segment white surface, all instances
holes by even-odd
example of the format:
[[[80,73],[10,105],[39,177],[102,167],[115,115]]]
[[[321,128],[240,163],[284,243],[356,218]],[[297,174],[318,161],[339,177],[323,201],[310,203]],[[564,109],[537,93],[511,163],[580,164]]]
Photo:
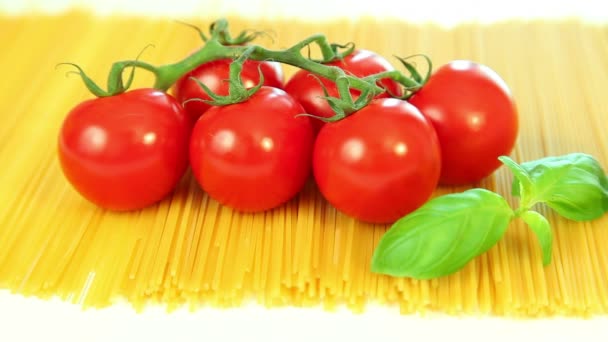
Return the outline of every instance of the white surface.
[[[591,320],[575,319],[510,320],[495,318],[473,318],[402,316],[394,309],[371,307],[365,314],[353,314],[344,310],[333,314],[316,309],[269,309],[253,306],[242,309],[221,310],[205,309],[192,313],[183,310],[169,314],[158,308],[150,309],[141,314],[136,314],[124,304],[108,309],[83,311],[77,306],[59,302],[45,302],[0,294],[0,341],[14,342],[27,341],[85,341],[89,342],[106,341],[174,341],[179,342],[202,341],[279,341],[283,342],[348,341],[467,341],[500,342],[505,341],[549,341],[553,342],[568,341],[608,341],[608,316]]]
[[[257,306],[228,310],[203,309],[194,313],[179,311],[169,314],[158,308],[149,309],[141,314],[135,314],[128,305],[117,305],[108,309],[83,311],[77,306],[56,301],[44,301],[13,295],[0,289],[0,342],[39,341],[230,341],[459,341],[608,341],[608,316],[587,320],[575,319],[511,320],[495,318],[469,318],[401,316],[396,308],[371,307],[365,314],[355,315],[345,309],[333,314],[317,309],[265,309]],[[494,1],[458,0],[452,1],[430,0],[413,1],[399,0],[376,0],[369,2],[340,1],[314,0],[296,1],[282,0],[256,0],[223,1],[189,0],[183,1],[153,0],[142,2],[117,0],[97,1],[69,0],[42,1],[38,0],[0,0],[0,13],[18,14],[30,11],[57,13],[74,7],[91,9],[102,15],[118,13],[176,17],[193,15],[213,19],[227,14],[270,18],[279,16],[313,20],[341,17],[355,18],[362,16],[394,17],[414,22],[434,22],[448,27],[468,20],[486,23],[512,18],[553,18],[576,17],[593,22],[608,22],[608,14],[603,1],[588,0],[570,1],[540,1],[524,0]],[[323,8],[323,13],[318,13],[317,8]]]
[[[507,1],[487,0],[420,0],[414,1],[402,0],[342,1],[320,0],[186,0],[179,1],[157,0],[139,1],[113,0],[0,0],[0,11],[13,14],[35,11],[56,13],[73,8],[84,8],[92,10],[101,15],[120,13],[127,14],[139,14],[170,17],[196,16],[214,19],[226,15],[273,18],[278,16],[292,18],[312,20],[325,20],[338,17],[355,19],[362,16],[392,17],[414,22],[433,22],[446,26],[450,26],[466,21],[473,21],[488,23],[511,18],[558,18],[575,17],[594,22],[608,22],[608,12],[605,0],[511,0]]]

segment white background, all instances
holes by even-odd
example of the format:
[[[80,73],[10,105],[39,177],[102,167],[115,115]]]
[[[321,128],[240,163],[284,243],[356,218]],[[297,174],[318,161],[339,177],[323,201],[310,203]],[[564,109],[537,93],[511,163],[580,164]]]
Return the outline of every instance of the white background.
[[[468,341],[498,342],[549,341],[553,342],[578,341],[583,342],[608,341],[608,317],[598,317],[591,319],[572,319],[560,318],[529,320],[515,320],[491,317],[401,316],[396,308],[377,307],[373,306],[363,314],[354,314],[348,311],[326,312],[320,309],[267,309],[256,306],[228,310],[204,309],[192,313],[184,310],[168,314],[159,308],[149,309],[138,315],[125,304],[101,310],[82,310],[76,306],[55,301],[47,302],[5,294],[0,296],[0,341],[60,341],[64,342],[131,341],[169,341],[173,342],[208,341],[274,341],[289,342],[346,341],[385,342],[408,341]]]
[[[495,341],[608,341],[608,316],[589,319],[575,319],[557,318],[537,320],[515,320],[487,317],[401,316],[397,308],[371,307],[363,314],[357,315],[344,310],[334,313],[327,313],[320,309],[265,309],[254,305],[244,308],[227,310],[203,309],[194,313],[179,311],[169,314],[156,307],[137,315],[127,304],[119,304],[107,309],[82,311],[78,306],[55,301],[43,301],[11,294],[0,289],[0,341],[204,341],[429,341],[440,340]],[[544,1],[522,0],[496,1],[458,0],[453,1],[431,0],[408,1],[404,0],[343,1],[311,0],[254,0],[220,1],[190,0],[178,2],[169,0],[144,2],[113,0],[104,1],[62,0],[49,1],[31,0],[0,0],[0,13],[15,15],[32,12],[57,13],[73,8],[96,10],[99,15],[122,14],[137,14],[175,18],[197,15],[213,18],[228,15],[275,17],[279,16],[315,20],[328,20],[338,17],[355,19],[361,16],[395,17],[412,22],[432,22],[448,27],[471,21],[487,23],[514,18],[578,18],[597,23],[608,23],[608,11],[604,1],[585,0],[571,1]]]
[[[152,0],[145,1],[109,0],[0,0],[0,11],[15,14],[37,11],[52,13],[56,13],[73,8],[82,8],[95,10],[100,16],[118,13],[176,17],[187,16],[204,16],[215,20],[218,16],[233,15],[270,18],[279,16],[284,17],[317,20],[326,20],[338,17],[355,19],[361,16],[370,16],[398,18],[412,22],[432,22],[447,26],[452,26],[465,21],[488,23],[511,18],[556,18],[577,17],[594,22],[608,22],[608,12],[605,0],[508,0],[501,1],[493,0],[357,0],[343,1],[321,0]]]

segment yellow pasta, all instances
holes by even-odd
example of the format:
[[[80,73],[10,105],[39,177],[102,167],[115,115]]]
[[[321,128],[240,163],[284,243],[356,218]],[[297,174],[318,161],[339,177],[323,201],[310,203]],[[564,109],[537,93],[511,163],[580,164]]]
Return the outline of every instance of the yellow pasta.
[[[54,296],[88,307],[101,307],[125,300],[139,311],[150,305],[163,305],[170,310],[185,306],[195,310],[201,306],[234,307],[253,301],[266,306],[322,306],[328,310],[344,306],[360,313],[369,303],[390,306],[403,313],[438,311],[453,314],[535,317],[556,315],[583,316],[608,314],[608,216],[585,224],[562,219],[546,208],[538,208],[551,221],[555,236],[552,264],[543,268],[536,238],[522,222],[513,222],[502,242],[452,276],[426,281],[379,276],[370,272],[371,253],[388,226],[365,224],[338,212],[325,202],[311,180],[295,199],[267,213],[243,214],[222,206],[202,192],[189,172],[170,197],[144,210],[126,213],[107,212],[85,201],[66,183],[56,158],[57,132],[70,107],[90,96],[76,77],[64,78],[64,69],[55,70],[55,64],[66,61],[79,63],[95,80],[103,80],[112,61],[134,58],[149,42],[157,46],[142,57],[157,64],[178,60],[201,44],[195,32],[171,21],[125,17],[98,18],[77,12],[53,17],[35,16],[16,17],[0,16],[3,48],[0,52],[0,160],[4,161],[0,176],[0,287],[23,295],[49,298]],[[438,65],[453,59],[474,59],[489,65],[504,77],[516,96],[521,118],[520,138],[512,155],[519,161],[578,151],[594,155],[604,167],[608,166],[607,103],[605,96],[608,80],[608,26],[569,21],[502,22],[491,25],[462,25],[452,29],[369,19],[320,23],[253,21],[231,18],[234,31],[251,27],[276,31],[275,43],[265,39],[261,44],[283,48],[315,32],[324,32],[332,42],[356,42],[359,47],[375,50],[385,56],[425,53]],[[503,169],[477,185],[502,193],[510,202],[510,174]],[[135,86],[149,85],[151,77],[138,72]],[[435,195],[464,190],[468,187],[441,187]],[[214,18],[196,18],[189,21],[206,27]],[[286,67],[289,76],[295,68]]]

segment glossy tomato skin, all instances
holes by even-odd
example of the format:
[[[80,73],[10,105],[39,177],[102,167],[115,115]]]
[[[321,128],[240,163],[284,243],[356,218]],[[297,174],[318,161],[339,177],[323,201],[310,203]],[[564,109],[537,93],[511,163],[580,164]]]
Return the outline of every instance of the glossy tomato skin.
[[[320,81],[327,90],[329,95],[335,97],[339,97],[335,83],[327,79],[319,77],[313,77],[307,70],[298,70],[288,81],[285,86],[285,90],[299,102],[300,102],[308,114],[323,117],[331,117],[335,114],[328,103],[323,97],[325,96]],[[354,76],[361,77],[367,76],[381,72],[395,70],[392,66],[385,58],[371,51],[365,50],[356,50],[343,59],[329,63],[326,65],[337,66]],[[403,94],[401,86],[396,82],[390,79],[382,79],[379,84],[395,95],[400,96]],[[323,121],[317,120],[313,120],[314,127],[317,132],[323,125]],[[355,99],[360,93],[356,90],[351,90],[351,93]],[[379,98],[390,97],[389,93],[386,92],[376,97]]]
[[[182,107],[172,96],[154,89],[137,89],[116,96],[92,99],[83,102],[70,111],[64,121],[59,134],[58,153],[60,164],[67,179],[82,196],[101,207],[119,211],[133,210],[143,208],[160,200],[172,191],[186,170],[188,163],[187,156],[189,135],[191,130],[191,125]]]
[[[232,59],[221,59],[203,64],[185,75],[177,81],[174,87],[174,92],[177,99],[182,103],[188,99],[197,98],[207,100],[211,99],[206,93],[191,77],[197,78],[215,93],[221,95],[228,95],[229,85],[229,70]],[[241,75],[241,79],[244,85],[249,88],[257,85],[260,80],[260,72],[264,75],[264,85],[282,89],[284,76],[280,63],[268,61],[260,61],[248,60],[244,63]],[[194,123],[211,105],[204,102],[195,101],[184,104],[185,109]]]
[[[518,132],[518,115],[514,100],[508,87],[498,74],[486,66],[468,61],[453,61],[437,70],[422,89],[413,96],[410,100],[432,123],[435,128],[441,145],[442,155],[442,171],[440,183],[448,185],[457,185],[474,183],[488,176],[501,165],[497,157],[510,154],[516,140]]]
[[[313,155],[313,170],[315,179],[321,193],[335,208],[351,216],[363,221],[375,223],[391,223],[417,208],[429,199],[437,185],[440,172],[440,153],[439,144],[433,127],[417,109],[407,102],[397,99],[376,99],[364,108],[340,121],[326,124],[320,131],[316,140]]]
[[[190,147],[190,160],[193,173],[204,191],[212,198],[225,205],[240,211],[255,212],[267,210],[278,206],[295,196],[302,188],[310,174],[312,149],[314,141],[310,118],[296,115],[303,113],[303,108],[290,96],[279,88],[263,87],[246,101],[232,105],[210,108],[197,122],[193,131]]]

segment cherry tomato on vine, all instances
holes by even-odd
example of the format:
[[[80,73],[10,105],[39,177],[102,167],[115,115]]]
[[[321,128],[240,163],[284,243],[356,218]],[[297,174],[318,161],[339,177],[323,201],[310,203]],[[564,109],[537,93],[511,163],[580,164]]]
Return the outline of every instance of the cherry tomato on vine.
[[[432,123],[436,131],[441,145],[442,159],[442,169],[440,183],[445,184],[466,184],[476,182],[488,176],[502,164],[497,158],[510,153],[516,141],[518,129],[518,117],[515,102],[508,87],[498,74],[486,66],[468,61],[453,61],[437,70],[423,87],[410,100]]]
[[[331,117],[335,114],[324,97],[323,88],[320,83],[320,81],[327,90],[329,95],[333,97],[339,97],[335,83],[327,79],[319,77],[313,77],[311,73],[305,70],[298,70],[288,81],[285,86],[285,90],[299,102],[300,102],[308,114],[323,117]],[[343,59],[328,63],[326,65],[338,66],[348,73],[358,77],[362,77],[386,71],[394,70],[393,66],[383,57],[373,52],[366,50],[356,50]],[[385,88],[393,94],[399,97],[403,92],[401,86],[397,82],[387,78],[379,81],[379,85]],[[317,132],[323,124],[323,121],[317,120],[312,120]],[[350,90],[354,99],[361,93],[356,90]],[[385,92],[376,98],[390,97],[389,93]]]
[[[278,206],[292,198],[301,190],[310,174],[312,149],[314,141],[313,129],[309,117],[295,116],[304,113],[303,108],[290,96],[282,90],[270,87],[262,87],[245,102],[224,106],[212,107],[198,120],[193,130],[190,147],[190,160],[193,173],[202,188],[212,198],[225,205],[241,211],[257,212],[267,210]]]
[[[197,98],[207,100],[211,99],[206,93],[191,77],[197,78],[215,93],[221,95],[228,95],[229,83],[229,70],[232,59],[221,59],[202,64],[192,71],[186,74],[177,81],[174,88],[176,98],[182,103],[188,99]],[[280,63],[268,61],[261,61],[247,60],[243,65],[241,73],[241,79],[246,88],[253,87],[259,83],[260,79],[260,71],[264,77],[264,85],[282,89],[284,85],[283,82],[284,75]],[[184,104],[185,110],[192,119],[194,123],[211,105],[200,101],[192,101]]]
[[[104,208],[115,210],[133,210],[143,208],[160,200],[172,191],[186,170],[188,163],[187,159],[188,143],[191,125],[182,107],[172,96],[154,89],[138,89],[118,95],[87,100],[78,105],[69,112],[60,130],[58,146],[59,161],[66,177],[76,190],[90,201]]]
[[[327,124],[321,128],[315,143],[313,155],[313,166],[314,176],[320,191],[327,200],[337,209],[360,220],[375,223],[388,223],[393,222],[419,207],[430,198],[437,185],[440,172],[440,148],[435,132],[431,124],[414,106],[401,99],[374,99],[369,105],[339,121]]]

